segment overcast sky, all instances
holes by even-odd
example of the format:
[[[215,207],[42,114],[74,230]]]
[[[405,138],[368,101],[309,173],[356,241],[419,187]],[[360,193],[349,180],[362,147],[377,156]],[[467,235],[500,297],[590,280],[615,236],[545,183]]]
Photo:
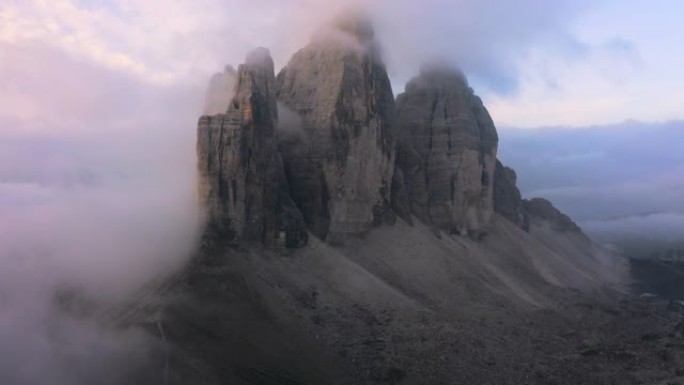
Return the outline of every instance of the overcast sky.
[[[126,103],[123,88],[106,78],[128,77],[146,87],[204,84],[207,76],[229,63],[238,64],[252,47],[265,46],[272,50],[277,66],[281,68],[296,49],[303,45],[321,22],[354,3],[363,4],[375,18],[396,93],[401,92],[405,81],[417,72],[419,63],[428,58],[445,58],[463,67],[486,102],[499,126],[532,127],[554,125],[581,125],[615,123],[630,119],[650,122],[684,118],[684,77],[678,75],[684,64],[684,49],[675,40],[684,33],[680,17],[684,12],[684,3],[676,0],[631,1],[613,0],[365,0],[0,0],[0,121],[15,122],[6,130],[33,131],[49,130],[40,122],[71,119],[100,110],[105,99],[111,104]],[[78,129],[72,126],[61,131]]]

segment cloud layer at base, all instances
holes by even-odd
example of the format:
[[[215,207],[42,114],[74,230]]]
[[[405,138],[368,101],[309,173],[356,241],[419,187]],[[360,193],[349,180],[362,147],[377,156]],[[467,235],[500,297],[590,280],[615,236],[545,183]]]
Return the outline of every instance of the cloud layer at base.
[[[580,129],[543,129],[535,131],[507,129],[500,130],[500,155],[504,162],[515,168],[519,177],[518,181],[524,196],[543,196],[553,201],[557,206],[584,225],[588,231],[604,238],[633,237],[654,238],[664,240],[684,240],[680,218],[684,217],[684,202],[681,198],[681,193],[684,189],[684,156],[679,147],[684,141],[684,121],[673,121],[665,123],[647,123],[631,122],[610,126],[597,126]]]
[[[196,247],[198,227],[194,145],[196,120],[202,103],[204,89],[185,86],[153,86],[134,75],[104,69],[87,61],[78,60],[58,50],[41,46],[26,46],[10,53],[15,58],[10,89],[25,95],[31,107],[22,111],[27,115],[0,114],[0,290],[0,372],[5,383],[16,385],[49,383],[59,385],[111,384],[126,383],[128,376],[149,359],[153,348],[139,329],[118,330],[101,322],[100,309],[119,305],[148,282],[181,268]],[[34,60],[56,66],[53,70],[39,71]]]

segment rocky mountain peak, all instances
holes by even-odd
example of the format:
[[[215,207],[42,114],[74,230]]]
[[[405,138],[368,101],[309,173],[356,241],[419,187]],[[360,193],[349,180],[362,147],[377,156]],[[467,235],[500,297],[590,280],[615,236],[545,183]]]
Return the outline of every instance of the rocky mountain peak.
[[[239,66],[238,70],[236,87],[234,93],[233,108],[240,109],[240,105],[244,103],[248,106],[252,106],[256,108],[261,112],[269,115],[273,122],[277,122],[276,88],[274,70],[274,64],[269,51],[265,48],[258,48],[248,53],[245,63]],[[256,113],[255,109],[242,109],[248,115]]]
[[[634,323],[634,330],[616,332],[615,339],[607,342],[598,334],[630,311],[616,290],[622,285],[625,266],[592,243],[567,216],[542,199],[522,200],[515,172],[497,161],[498,135],[491,117],[460,71],[442,63],[425,66],[395,101],[383,62],[374,47],[372,28],[360,20],[333,21],[332,33],[301,48],[275,78],[273,62],[266,48],[253,51],[236,71],[227,70],[216,79],[231,79],[230,96],[220,98],[219,112],[200,117],[197,132],[199,194],[206,217],[205,240],[244,246],[231,249],[204,247],[186,271],[140,296],[138,309],[126,305],[122,312],[126,326],[134,316],[146,331],[153,320],[159,345],[149,352],[154,364],[142,384],[169,379],[169,384],[321,384],[530,383],[530,378],[549,379],[548,383],[600,383],[629,367],[630,371],[619,378],[636,379],[634,362],[653,362],[652,378],[659,382],[682,367],[676,351],[668,348],[666,361],[660,353],[668,332],[658,325],[649,355],[635,356],[624,335],[635,335],[633,345],[643,345],[643,322]],[[670,307],[662,324],[684,328]],[[594,374],[592,370],[610,361],[616,363]],[[227,93],[226,83],[215,82],[218,89]],[[621,299],[612,307],[602,299]]]
[[[395,101],[386,69],[375,47],[373,28],[368,19],[357,15],[342,15],[329,24],[334,35],[320,34],[295,54],[276,78],[272,59],[266,47],[250,52],[236,71],[229,67],[211,81],[210,91],[221,91],[214,116],[201,117],[198,129],[198,152],[203,203],[207,211],[209,228],[226,238],[237,240],[260,240],[270,245],[287,239],[287,244],[297,246],[305,242],[307,229],[321,239],[332,242],[363,233],[384,222],[393,222],[397,214],[410,224],[414,216],[424,223],[451,233],[480,238],[487,232],[495,212],[528,231],[531,217],[551,223],[556,230],[575,230],[575,224],[545,201],[523,201],[517,188],[515,171],[497,162],[498,135],[492,119],[480,99],[474,92],[462,71],[442,61],[422,66],[420,74],[408,83],[404,92]],[[319,44],[330,37],[336,41]]]
[[[255,68],[256,67],[261,67],[270,73],[274,73],[274,64],[270,52],[267,48],[263,47],[258,47],[247,54],[245,62],[243,65],[244,66]]]
[[[521,194],[517,186],[517,174],[512,168],[505,166],[497,159],[494,177],[494,207],[496,212],[522,229],[529,232],[532,227],[547,228],[560,233],[572,233],[588,241],[588,238],[581,229],[570,217],[559,210],[548,200],[541,198],[522,199]]]
[[[245,63],[239,66],[232,98],[225,113],[201,117],[198,124],[198,138],[197,147],[201,203],[206,215],[206,235],[229,242],[260,241],[268,245],[284,244],[291,247],[298,247],[306,243],[307,234],[302,217],[290,197],[280,155],[277,151],[277,110],[273,62],[267,50],[259,49],[248,55]]]
[[[517,176],[515,171],[511,168],[504,165],[497,159],[494,177],[494,205],[495,211],[527,232],[529,229],[529,219],[528,214],[525,210],[521,194],[517,186]]]
[[[397,97],[397,127],[399,142],[397,164],[403,171],[412,212],[423,221],[453,233],[467,234],[478,237],[486,232],[486,228],[493,214],[493,184],[498,138],[494,124],[479,98],[475,95],[460,71],[440,63],[424,66],[420,75],[409,82],[404,93]]]
[[[393,135],[394,97],[385,67],[375,50],[360,46],[372,40],[372,27],[360,18],[344,18],[335,20],[331,28],[346,35],[324,33],[314,38],[311,43],[296,53],[277,77],[279,103],[299,117],[302,135],[295,141],[283,141],[280,146],[295,200],[301,209],[312,231],[321,238],[331,240],[365,232],[387,211],[394,161],[394,139]]]

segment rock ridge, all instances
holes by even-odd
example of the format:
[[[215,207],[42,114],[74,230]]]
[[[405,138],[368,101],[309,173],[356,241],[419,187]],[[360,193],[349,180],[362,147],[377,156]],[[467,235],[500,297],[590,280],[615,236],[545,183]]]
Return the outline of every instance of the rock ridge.
[[[503,165],[500,161],[497,160],[494,178],[494,207],[496,212],[522,229],[526,231],[530,231],[530,223],[533,222],[543,226],[548,226],[552,229],[558,232],[574,232],[579,233],[586,237],[579,226],[567,215],[558,210],[551,202],[543,198],[539,198],[523,199],[517,185],[517,175],[513,169]]]
[[[342,19],[332,24],[333,33],[326,31],[314,37],[311,43],[296,53],[277,77],[279,102],[301,119],[301,135],[282,140],[280,146],[295,201],[302,210],[311,231],[320,238],[334,243],[350,236],[362,234],[381,221],[378,217],[388,213],[395,152],[393,131],[393,121],[395,110],[393,93],[385,67],[376,48],[373,30],[365,21]]]
[[[555,231],[582,231],[571,219],[543,199],[523,200],[517,186],[517,174],[497,160],[498,136],[493,120],[461,71],[445,63],[426,64],[396,99],[370,22],[362,17],[339,17],[312,38],[311,42],[294,54],[285,67],[275,76],[274,63],[267,48],[259,48],[248,54],[244,63],[236,70],[229,66],[210,80],[204,116],[199,119],[197,148],[201,204],[206,216],[206,234],[231,242],[261,242],[267,245],[305,246],[309,232],[328,243],[342,242],[347,238],[362,235],[382,223],[393,224],[398,216],[411,225],[415,218],[428,225],[452,234],[466,235],[478,240],[486,235],[496,212],[527,232],[531,221],[549,223]]]

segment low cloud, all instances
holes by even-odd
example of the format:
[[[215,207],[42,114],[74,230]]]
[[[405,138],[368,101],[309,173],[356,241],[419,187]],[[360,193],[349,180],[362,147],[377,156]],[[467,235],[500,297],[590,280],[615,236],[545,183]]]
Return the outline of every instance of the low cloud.
[[[61,385],[103,383],[120,384],[148,359],[150,348],[141,331],[133,329],[121,330],[98,317],[100,308],[116,307],[127,302],[146,283],[177,271],[186,263],[196,244],[198,219],[191,175],[184,175],[181,169],[175,178],[142,176],[123,172],[125,176],[98,174],[98,163],[90,164],[94,179],[71,179],[64,184],[52,181],[41,184],[22,181],[0,183],[0,261],[3,267],[0,273],[0,343],[7,354],[0,354],[0,372],[5,383],[16,385],[23,384],[51,383]],[[80,301],[96,310],[81,314],[73,309]],[[74,299],[76,303],[69,304],[68,298]]]
[[[603,238],[610,239],[647,239],[661,241],[665,243],[680,242],[684,241],[682,234],[684,234],[684,214],[672,213],[658,213],[654,214],[637,215],[619,218],[604,220],[592,220],[583,222],[583,226],[585,230],[598,235]]]
[[[19,101],[14,110],[0,108],[0,291],[0,371],[4,383],[15,385],[51,384],[64,385],[125,383],[150,357],[152,347],[140,329],[119,329],[99,316],[101,309],[119,306],[150,281],[181,269],[197,245],[198,219],[195,174],[195,123],[201,109],[204,87],[149,85],[134,74],[103,68],[43,45],[27,45],[1,51],[13,59],[0,65],[9,77],[0,87],[1,100]]]
[[[500,158],[518,172],[518,181],[524,197],[541,196],[546,197],[580,223],[590,233],[604,240],[622,241],[629,238],[658,239],[664,242],[684,239],[681,224],[684,213],[684,202],[681,198],[681,192],[684,188],[684,156],[678,146],[684,139],[684,121],[674,121],[665,123],[649,123],[630,122],[609,126],[598,126],[574,129],[500,130]]]
[[[295,138],[304,135],[302,128],[303,126],[303,119],[296,113],[283,104],[278,102],[277,106],[278,112],[278,134],[283,138]]]

